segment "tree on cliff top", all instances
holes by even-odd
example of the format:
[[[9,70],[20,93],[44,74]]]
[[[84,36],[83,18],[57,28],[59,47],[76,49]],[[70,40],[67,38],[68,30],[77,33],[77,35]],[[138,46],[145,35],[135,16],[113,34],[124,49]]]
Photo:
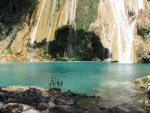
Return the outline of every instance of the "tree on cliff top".
[[[0,0],[0,40],[2,40],[5,36],[9,35],[9,34],[16,25],[21,23],[25,21],[26,18],[24,18],[28,15],[29,18],[31,18],[31,16],[33,13],[35,9],[37,4],[37,0]]]

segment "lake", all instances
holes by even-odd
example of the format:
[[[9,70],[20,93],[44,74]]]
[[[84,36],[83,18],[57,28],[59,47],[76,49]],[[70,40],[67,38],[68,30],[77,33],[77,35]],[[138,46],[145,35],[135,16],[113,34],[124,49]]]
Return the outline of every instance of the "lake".
[[[0,86],[6,86],[17,85],[28,86],[49,87],[49,84],[51,80],[51,76],[64,82],[63,83],[62,90],[65,91],[69,90],[80,93],[91,95],[95,95],[100,96],[105,99],[112,101],[131,101],[133,98],[135,94],[134,90],[133,83],[136,78],[148,75],[150,75],[150,64],[123,64],[113,63],[91,62],[51,62],[35,63],[28,62],[24,63],[10,63],[0,64]]]

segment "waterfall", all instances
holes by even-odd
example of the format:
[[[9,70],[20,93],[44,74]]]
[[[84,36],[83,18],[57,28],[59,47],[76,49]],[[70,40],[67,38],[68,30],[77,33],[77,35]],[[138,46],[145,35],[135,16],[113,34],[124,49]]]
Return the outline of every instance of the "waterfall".
[[[76,20],[75,22],[76,16],[76,12],[77,4],[77,0],[70,0],[69,10],[68,14],[69,12],[68,16],[70,17],[68,17],[69,25],[72,27],[69,29],[72,29],[68,32],[70,32],[69,35],[69,39],[68,52],[69,56],[72,56],[73,54],[73,48],[71,42],[71,38],[74,33],[76,29]],[[71,30],[74,29],[74,31]],[[76,37],[76,34],[75,35]]]
[[[138,15],[139,11],[139,10],[144,9],[144,0],[129,0],[128,2],[129,6],[129,10],[135,12],[136,16]]]
[[[52,26],[54,18],[56,8],[56,4],[57,0],[54,0],[53,5],[51,16],[50,26],[48,35],[47,40],[47,46],[48,50],[47,48],[47,53],[48,55],[49,44],[49,40],[52,30]]]
[[[111,5],[112,11],[114,16],[114,20],[115,20],[114,24],[116,27],[117,28],[113,31],[117,33],[117,41],[118,57],[118,61],[121,63],[132,63],[133,61],[132,56],[133,52],[133,42],[134,38],[133,34],[133,30],[136,24],[136,18],[139,11],[141,9],[144,7],[144,3],[143,0],[130,0],[128,1],[129,5],[129,9],[135,12],[135,18],[130,22],[129,23],[128,15],[126,13],[126,9],[125,4],[126,0],[109,0]]]
[[[31,57],[30,61],[34,60],[33,59],[33,57],[34,51],[33,53],[34,49],[34,43],[35,41],[38,28],[41,18],[42,14],[46,1],[47,0],[43,0],[45,1],[43,2],[41,10],[38,18],[37,23],[31,37],[30,45],[31,49]]]
[[[69,25],[72,25],[75,29],[76,25],[75,19],[76,15],[76,9],[77,5],[76,7],[77,1],[78,0],[70,0],[69,14]]]
[[[138,3],[138,9],[144,9],[144,0],[139,0],[137,1]]]

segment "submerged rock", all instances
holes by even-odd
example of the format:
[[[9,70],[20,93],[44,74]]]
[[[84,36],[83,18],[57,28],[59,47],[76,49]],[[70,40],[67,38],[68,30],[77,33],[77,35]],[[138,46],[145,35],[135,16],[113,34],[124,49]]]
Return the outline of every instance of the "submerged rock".
[[[143,103],[143,109],[147,109],[145,110],[149,112],[145,112],[148,113],[150,112],[150,75],[149,75],[141,78],[136,79],[135,82],[135,88],[138,92],[142,92],[141,95],[142,95],[140,99],[141,99],[140,104],[141,106]],[[140,110],[142,110],[141,108]],[[143,111],[144,113],[144,110]]]
[[[135,82],[135,88],[139,90],[139,91],[143,91],[143,93],[146,93],[148,99],[150,100],[150,75],[148,76],[136,79]]]
[[[150,85],[150,75],[148,76],[136,79],[134,83],[135,83],[136,88],[141,88],[148,89],[148,88]]]

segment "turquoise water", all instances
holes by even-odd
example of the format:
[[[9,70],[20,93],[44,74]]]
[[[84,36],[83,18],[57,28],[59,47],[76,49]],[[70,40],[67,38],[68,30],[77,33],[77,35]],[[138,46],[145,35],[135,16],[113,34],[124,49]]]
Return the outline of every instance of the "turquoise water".
[[[150,75],[150,64],[123,64],[111,63],[89,62],[48,62],[46,63],[12,63],[0,64],[0,86],[20,85],[27,86],[31,86],[48,87],[48,85],[50,81],[50,77],[54,76],[54,77],[58,78],[63,81],[64,85],[63,86],[63,90],[67,90],[70,89],[71,91],[75,91],[79,93],[86,93],[92,95],[97,95],[108,98],[108,97],[113,99],[118,98],[118,95],[122,95],[122,98],[124,95],[129,96],[132,92],[128,89],[132,89],[132,84],[135,78],[141,77],[143,76]]]

